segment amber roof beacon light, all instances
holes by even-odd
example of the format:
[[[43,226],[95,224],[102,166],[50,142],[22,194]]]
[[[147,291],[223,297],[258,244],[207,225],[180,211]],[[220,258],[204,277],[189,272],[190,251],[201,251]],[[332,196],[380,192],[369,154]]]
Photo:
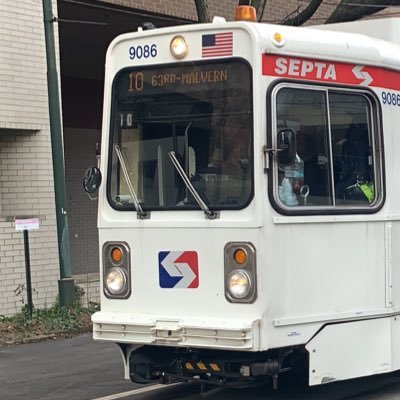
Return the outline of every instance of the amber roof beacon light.
[[[235,14],[235,21],[244,21],[257,22],[256,10],[254,7],[247,5],[241,5],[236,7]]]

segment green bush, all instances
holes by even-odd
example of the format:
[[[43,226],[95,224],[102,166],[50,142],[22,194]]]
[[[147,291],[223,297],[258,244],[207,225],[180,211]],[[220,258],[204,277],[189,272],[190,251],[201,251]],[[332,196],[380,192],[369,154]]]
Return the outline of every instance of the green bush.
[[[75,286],[75,294],[71,306],[61,306],[58,299],[53,306],[40,309],[33,309],[31,317],[27,304],[23,306],[20,312],[15,315],[10,317],[0,316],[0,344],[5,341],[13,340],[20,342],[32,337],[46,335],[59,335],[66,332],[78,331],[83,328],[89,330],[91,326],[90,315],[97,310],[95,306],[88,307],[84,307],[82,303],[82,298],[85,292],[79,287]]]

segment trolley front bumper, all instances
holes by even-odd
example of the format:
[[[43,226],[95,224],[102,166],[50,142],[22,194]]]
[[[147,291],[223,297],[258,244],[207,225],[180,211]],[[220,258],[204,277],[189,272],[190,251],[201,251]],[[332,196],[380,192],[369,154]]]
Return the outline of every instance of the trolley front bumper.
[[[236,350],[256,351],[260,350],[260,320],[232,319],[221,320],[213,319],[198,319],[158,318],[154,315],[128,315],[119,313],[103,312],[97,312],[92,316],[93,326],[93,336],[95,340],[110,341],[121,343],[162,345],[180,347],[202,347],[219,349]]]

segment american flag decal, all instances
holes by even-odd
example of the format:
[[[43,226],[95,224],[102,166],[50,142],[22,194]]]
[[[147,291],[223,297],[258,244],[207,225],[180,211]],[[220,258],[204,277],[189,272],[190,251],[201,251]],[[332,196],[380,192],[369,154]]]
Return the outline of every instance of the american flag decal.
[[[233,54],[233,32],[224,32],[222,33],[210,34],[206,34],[202,35],[202,57],[205,58],[209,57],[230,56]]]

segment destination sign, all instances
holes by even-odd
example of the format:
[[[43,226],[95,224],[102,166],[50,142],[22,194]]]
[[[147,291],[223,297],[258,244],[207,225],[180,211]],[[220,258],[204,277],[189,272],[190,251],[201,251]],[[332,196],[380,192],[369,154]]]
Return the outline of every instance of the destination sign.
[[[128,93],[135,93],[146,92],[154,88],[166,88],[180,86],[189,86],[207,84],[207,85],[229,81],[230,77],[228,69],[195,70],[190,72],[176,70],[172,72],[164,71],[135,71],[128,74]]]
[[[207,61],[131,67],[124,69],[117,74],[113,86],[113,97],[116,101],[114,111],[116,125],[123,129],[135,128],[140,124],[144,124],[148,121],[168,121],[175,117],[183,118],[187,116],[200,119],[204,116],[219,112],[227,113],[247,112],[251,106],[250,101],[252,90],[251,68],[247,61],[234,59],[227,61]]]

